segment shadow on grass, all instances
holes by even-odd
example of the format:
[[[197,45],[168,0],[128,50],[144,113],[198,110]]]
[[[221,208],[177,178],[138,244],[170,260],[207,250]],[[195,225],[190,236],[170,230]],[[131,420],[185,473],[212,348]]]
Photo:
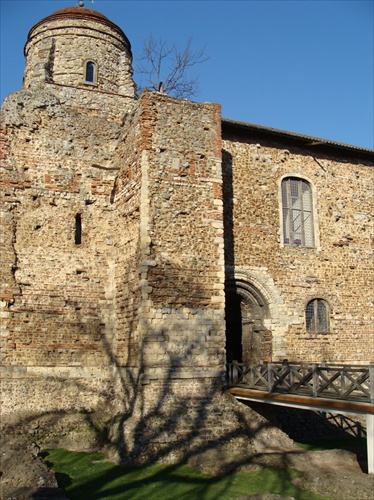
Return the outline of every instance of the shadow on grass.
[[[47,450],[44,455],[48,462],[54,469],[60,486],[66,490],[70,500],[77,500],[83,498],[89,498],[93,500],[116,500],[125,499],[138,500],[146,498],[154,500],[169,500],[218,499],[223,500],[258,493],[270,493],[291,496],[298,500],[321,500],[325,498],[308,491],[301,490],[293,485],[292,481],[302,474],[292,469],[270,469],[254,471],[245,473],[241,472],[218,476],[209,475],[191,468],[186,465],[156,465],[141,467],[119,467],[107,461],[103,455],[96,453],[69,452],[65,450]]]

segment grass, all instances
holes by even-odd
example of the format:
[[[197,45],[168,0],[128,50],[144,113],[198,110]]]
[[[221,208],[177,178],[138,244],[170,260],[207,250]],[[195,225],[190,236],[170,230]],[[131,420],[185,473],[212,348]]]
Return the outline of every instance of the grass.
[[[119,467],[110,462],[106,461],[104,455],[97,453],[72,452],[61,449],[47,450],[42,454],[46,461],[54,469],[59,486],[65,490],[70,500],[80,500],[85,497],[94,500],[208,500],[225,500],[258,493],[271,493],[294,497],[297,500],[326,500],[326,498],[308,491],[299,489],[291,483],[294,479],[302,474],[292,469],[268,469],[244,473],[240,472],[218,477],[208,475],[184,465],[156,465],[132,468],[128,467]]]

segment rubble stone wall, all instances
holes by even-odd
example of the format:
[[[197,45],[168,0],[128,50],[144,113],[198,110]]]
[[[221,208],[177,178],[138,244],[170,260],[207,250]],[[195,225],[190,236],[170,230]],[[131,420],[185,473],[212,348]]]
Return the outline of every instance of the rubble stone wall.
[[[116,330],[114,342],[109,346],[114,356],[112,361],[118,366],[125,367],[134,366],[138,367],[140,362],[140,342],[138,329],[140,303],[141,299],[140,292],[139,275],[141,268],[140,214],[142,175],[137,146],[139,132],[137,124],[139,113],[138,109],[134,116],[125,123],[125,127],[118,144],[118,148],[114,158],[114,164],[118,166],[118,171],[113,188],[112,198],[114,202],[116,217],[116,249],[114,281],[115,285],[115,293],[112,300],[116,311]]]
[[[98,90],[135,98],[135,87],[132,77],[132,55],[128,40],[110,22],[104,23],[99,21],[91,16],[86,18],[70,16],[65,16],[65,19],[50,17],[34,26],[30,32],[25,48],[26,64],[24,83],[24,88],[44,86],[46,82],[90,90]],[[96,76],[93,82],[86,82],[86,65],[89,61],[95,63]]]
[[[120,135],[120,125],[106,119],[78,113],[70,108],[61,106],[58,98],[53,92],[42,90],[34,91],[24,90],[10,97],[4,106],[4,134],[7,146],[5,166],[2,170],[2,185],[7,237],[3,240],[4,270],[11,286],[4,290],[3,298],[5,307],[2,313],[2,363],[17,366],[61,366],[65,365],[96,366],[108,362],[104,339],[112,338],[114,326],[113,293],[114,237],[116,230],[114,206],[110,202],[116,172],[110,160]],[[81,220],[81,243],[75,241],[77,215]]]
[[[213,104],[200,104],[173,99],[165,95],[148,92],[142,96],[141,101],[139,157],[141,157],[143,176],[141,218],[141,237],[144,260],[141,272],[142,323],[141,327],[144,343],[144,362],[151,372],[158,371],[164,373],[171,369],[180,370],[200,371],[206,377],[213,368],[214,375],[224,370],[224,274],[221,158],[220,107]]]
[[[373,362],[372,299],[372,165],[346,156],[297,147],[285,138],[271,141],[268,134],[236,134],[222,122],[220,105],[174,99],[161,93],[145,91],[136,100],[129,41],[117,26],[86,9],[72,8],[37,24],[31,31],[25,50],[27,57],[24,89],[7,97],[2,108],[1,151],[1,284],[0,337],[2,413],[11,419],[16,415],[84,415],[85,422],[99,433],[129,462],[174,460],[221,446],[242,447],[253,452],[281,442],[289,447],[288,439],[263,419],[223,393],[226,358],[225,282],[230,282],[230,293],[243,284],[241,297],[250,300],[239,310],[248,321],[244,329],[256,328],[266,343],[266,357],[276,359],[357,363]],[[285,176],[305,178],[312,186],[315,244],[313,248],[286,246],[282,241],[280,187]],[[329,305],[330,331],[326,333],[306,333],[305,306],[313,297],[325,300]],[[85,83],[85,64],[90,59],[97,65],[97,81]],[[90,417],[97,409],[108,414],[98,427]],[[251,345],[247,338],[243,344],[249,360]]]
[[[233,134],[224,137],[224,173],[226,226],[227,230],[226,263],[230,272],[241,276],[256,286],[267,299],[271,312],[267,325],[273,333],[274,342],[273,349],[274,358],[315,362],[367,363],[374,360],[373,305],[372,300],[373,278],[373,250],[372,245],[373,223],[372,203],[373,181],[373,164],[336,155],[302,150],[280,142],[239,137]],[[306,179],[312,187],[316,245],[312,248],[286,245],[282,241],[281,196],[280,187],[282,179],[289,176]],[[327,334],[306,332],[305,311],[307,303],[314,298],[320,298],[328,303],[330,315],[330,330]]]

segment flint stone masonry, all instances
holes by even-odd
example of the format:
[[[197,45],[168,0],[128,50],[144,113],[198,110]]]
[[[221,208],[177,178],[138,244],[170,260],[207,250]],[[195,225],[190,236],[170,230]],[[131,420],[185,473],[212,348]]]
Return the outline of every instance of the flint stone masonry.
[[[283,434],[224,394],[225,364],[233,347],[246,362],[282,361],[366,363],[374,360],[372,287],[373,281],[371,238],[372,228],[373,151],[326,142],[324,146],[309,146],[310,138],[222,119],[219,104],[189,102],[146,90],[136,98],[131,66],[131,47],[123,31],[99,13],[80,7],[70,7],[50,15],[32,28],[25,48],[26,60],[24,88],[7,97],[2,105],[1,150],[1,265],[0,314],[1,400],[4,422],[53,415],[91,415],[98,411],[108,414],[105,424],[89,420],[96,432],[107,425],[107,441],[118,450],[130,451],[120,459],[134,462],[176,460],[207,446],[243,446],[247,451],[277,444],[291,445]],[[313,249],[282,244],[280,185],[286,176],[305,178],[312,188],[315,244]],[[329,304],[330,330],[324,333],[306,332],[305,306],[316,297]],[[85,63],[96,63],[97,81],[85,84]]]
[[[30,30],[25,48],[26,66],[24,78],[24,88],[44,86],[46,82],[67,86],[98,90],[135,98],[135,87],[132,77],[132,56],[130,44],[123,31],[101,14],[93,10],[76,7],[69,7],[49,16],[38,23]],[[86,62],[92,62],[96,64],[98,77],[93,85],[85,81]]]
[[[227,248],[226,261],[232,265],[231,269],[243,272],[256,277],[258,289],[264,293],[273,312],[267,321],[273,333],[275,341],[280,340],[284,348],[281,352],[272,351],[278,359],[301,360],[313,362],[337,362],[356,363],[373,361],[374,352],[373,309],[372,295],[373,281],[373,252],[372,243],[373,217],[372,211],[373,173],[373,162],[352,157],[342,158],[335,153],[322,154],[317,148],[314,152],[280,142],[279,137],[275,139],[246,137],[231,128],[225,135],[223,168],[227,195],[231,195],[232,229],[231,241]],[[293,247],[282,243],[281,230],[280,182],[286,176],[294,176],[306,179],[312,184],[313,192],[316,244],[314,248]],[[307,302],[315,297],[326,300],[330,307],[330,333],[307,333],[305,325],[305,309]],[[225,223],[231,227],[231,220]]]

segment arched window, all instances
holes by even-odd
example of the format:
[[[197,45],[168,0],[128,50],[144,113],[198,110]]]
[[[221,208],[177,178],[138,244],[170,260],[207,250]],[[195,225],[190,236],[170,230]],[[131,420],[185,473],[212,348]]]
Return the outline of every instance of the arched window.
[[[306,310],[306,330],[309,332],[317,332],[324,333],[329,332],[329,308],[327,304],[324,300],[320,299],[314,299],[307,303]]]
[[[90,61],[86,63],[85,77],[85,81],[91,83],[96,83],[97,80],[96,67],[95,63],[91,61]]]
[[[302,179],[293,177],[288,177],[282,180],[282,198],[283,220],[283,243],[289,245],[310,247],[314,247],[314,235],[312,205],[312,193],[310,184],[306,181]]]

